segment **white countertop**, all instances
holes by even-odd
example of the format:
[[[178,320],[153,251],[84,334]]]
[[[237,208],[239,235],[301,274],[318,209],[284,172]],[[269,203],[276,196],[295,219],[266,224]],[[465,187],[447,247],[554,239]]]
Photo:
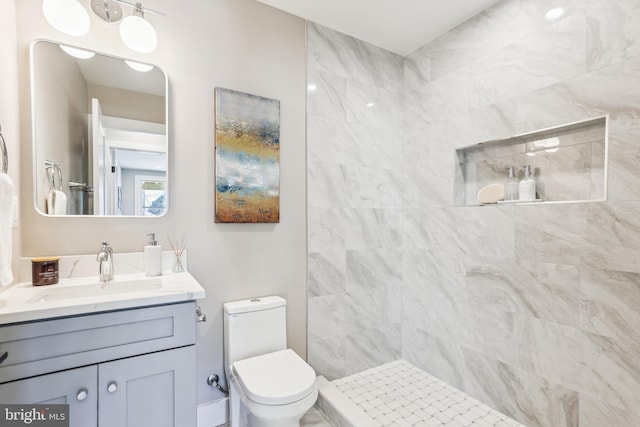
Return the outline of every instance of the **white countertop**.
[[[0,325],[58,317],[87,314],[91,313],[189,301],[204,298],[205,290],[189,272],[172,273],[175,263],[175,255],[171,252],[166,250],[163,254],[163,264],[165,268],[160,276],[148,277],[144,274],[142,253],[128,253],[114,254],[115,273],[113,280],[103,283],[98,281],[96,255],[64,256],[59,258],[60,283],[34,287],[30,281],[10,285],[0,290]],[[31,258],[22,258],[21,263],[21,279],[30,278]],[[183,258],[185,266],[187,260],[185,251]]]
[[[139,273],[116,275],[113,280],[106,283],[100,283],[96,278],[84,277],[61,279],[58,284],[42,286],[34,286],[30,283],[19,283],[0,292],[0,324],[5,324],[65,316],[78,315],[98,312],[188,301],[204,298],[206,292],[189,272],[181,272],[152,277],[147,277]]]

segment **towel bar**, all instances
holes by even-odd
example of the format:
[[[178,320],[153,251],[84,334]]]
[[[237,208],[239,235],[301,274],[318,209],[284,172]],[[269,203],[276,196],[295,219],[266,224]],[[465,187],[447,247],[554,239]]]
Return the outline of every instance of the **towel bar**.
[[[53,162],[49,160],[45,160],[44,162],[46,170],[52,169],[51,175],[52,183],[52,190],[62,191],[62,168],[60,162]],[[56,174],[58,177],[58,185],[56,185]]]

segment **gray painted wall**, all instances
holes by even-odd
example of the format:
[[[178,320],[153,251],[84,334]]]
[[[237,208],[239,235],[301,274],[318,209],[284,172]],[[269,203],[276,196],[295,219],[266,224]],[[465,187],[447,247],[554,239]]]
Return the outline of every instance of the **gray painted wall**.
[[[15,25],[2,26],[1,33],[8,32],[16,52],[2,68],[20,92],[11,98],[20,105],[20,150],[13,149],[13,165],[20,163],[20,224],[21,242],[17,256],[35,256],[97,253],[101,241],[107,239],[116,252],[139,252],[147,242],[146,233],[155,232],[160,244],[168,248],[167,236],[174,241],[184,239],[188,253],[188,269],[207,291],[207,297],[199,303],[207,316],[207,323],[198,323],[197,374],[198,403],[221,399],[223,394],[205,384],[210,373],[223,374],[222,304],[226,301],[276,294],[288,299],[288,345],[302,356],[306,357],[306,296],[305,77],[305,29],[303,20],[252,0],[190,0],[186,1],[154,0],[153,8],[166,13],[167,17],[145,14],[158,33],[158,49],[147,55],[133,53],[121,42],[117,27],[100,21],[91,11],[89,0],[79,0],[91,15],[91,30],[85,37],[73,37],[57,32],[43,18],[41,0],[15,0],[15,7],[0,7],[15,18]],[[31,127],[28,45],[35,38],[44,38],[156,65],[166,71],[169,79],[169,166],[171,201],[168,213],[162,218],[47,218],[36,213],[32,204]],[[214,89],[218,86],[281,100],[281,220],[280,224],[215,224],[213,220],[214,158]],[[12,70],[17,61],[17,76]]]

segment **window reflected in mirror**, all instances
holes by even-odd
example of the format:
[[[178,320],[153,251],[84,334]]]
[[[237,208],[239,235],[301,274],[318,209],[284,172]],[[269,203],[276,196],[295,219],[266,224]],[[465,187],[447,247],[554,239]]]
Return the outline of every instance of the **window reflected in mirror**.
[[[136,214],[142,216],[160,216],[165,212],[166,208],[165,204],[166,196],[166,179],[163,178],[137,175],[135,178],[136,186]]]

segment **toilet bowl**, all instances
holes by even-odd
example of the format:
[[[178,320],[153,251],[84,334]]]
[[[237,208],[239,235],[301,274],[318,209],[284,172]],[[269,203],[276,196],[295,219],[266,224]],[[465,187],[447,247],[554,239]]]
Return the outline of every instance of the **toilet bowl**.
[[[318,395],[315,371],[292,350],[286,348],[286,300],[276,296],[226,303],[224,305],[224,333],[225,371],[229,385],[230,419],[230,427],[299,427],[300,418],[314,405]]]
[[[292,350],[288,349],[235,362],[232,367],[232,385],[239,401],[231,403],[243,405],[246,409],[245,414],[238,413],[241,422],[246,416],[246,424],[252,427],[298,427],[300,418],[312,407],[316,400],[318,395],[315,373],[311,367],[307,364]]]

